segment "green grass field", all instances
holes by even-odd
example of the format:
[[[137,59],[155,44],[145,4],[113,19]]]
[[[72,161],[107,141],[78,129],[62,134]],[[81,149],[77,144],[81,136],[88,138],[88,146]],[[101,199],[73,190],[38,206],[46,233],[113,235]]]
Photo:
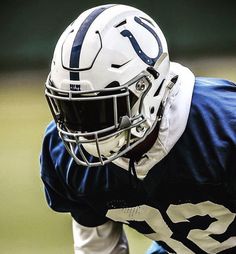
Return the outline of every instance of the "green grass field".
[[[27,72],[5,73],[0,74],[0,138],[1,142],[0,151],[0,162],[1,166],[0,175],[0,201],[1,205],[0,214],[0,238],[1,254],[11,254],[15,253],[20,254],[68,254],[73,253],[73,247],[70,215],[55,213],[48,208],[44,197],[43,186],[40,180],[39,167],[39,156],[44,129],[51,118],[44,96],[44,81],[47,75],[46,71],[39,71],[37,72]],[[194,72],[199,75],[222,77],[236,81],[236,75],[235,70],[236,62],[236,58],[228,59],[214,59],[211,61],[204,60],[188,61],[181,62],[191,66]],[[150,243],[150,241],[132,230],[126,228],[127,234],[130,241],[131,254],[142,254]]]

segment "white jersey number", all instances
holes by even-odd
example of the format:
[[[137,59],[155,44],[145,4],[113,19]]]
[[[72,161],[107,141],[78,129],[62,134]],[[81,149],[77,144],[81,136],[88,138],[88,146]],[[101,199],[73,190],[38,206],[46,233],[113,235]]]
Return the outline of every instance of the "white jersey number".
[[[210,234],[218,235],[223,234],[234,220],[236,214],[221,205],[213,203],[209,201],[205,201],[197,204],[188,203],[176,205],[170,205],[167,210],[166,213],[173,223],[189,222],[189,219],[195,216],[203,216],[208,215],[216,220],[209,225],[207,229],[191,229],[186,237],[207,253],[217,253],[236,246],[236,236],[231,237],[223,242],[219,242],[211,237]],[[115,221],[119,221],[127,224],[131,221],[144,221],[152,228],[155,233],[145,235],[153,240],[164,242],[177,253],[185,254],[195,254],[182,243],[176,240],[171,238],[173,233],[164,220],[160,212],[155,208],[145,205],[127,208],[112,209],[108,211],[106,216]]]

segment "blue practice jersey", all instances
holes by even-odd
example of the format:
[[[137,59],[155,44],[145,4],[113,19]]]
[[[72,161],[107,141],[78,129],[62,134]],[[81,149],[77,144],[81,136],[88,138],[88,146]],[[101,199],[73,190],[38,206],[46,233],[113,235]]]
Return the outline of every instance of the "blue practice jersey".
[[[47,202],[52,209],[61,212],[69,212],[78,223],[88,227],[101,225],[109,219],[127,224],[139,232],[156,241],[167,251],[171,253],[236,253],[236,164],[234,160],[236,156],[236,85],[228,81],[210,78],[196,78],[188,121],[185,131],[170,152],[158,163],[151,169],[143,180],[137,179],[127,171],[113,164],[91,168],[77,165],[65,149],[59,137],[54,121],[48,126],[43,143],[43,148],[41,156],[41,174],[45,187]]]

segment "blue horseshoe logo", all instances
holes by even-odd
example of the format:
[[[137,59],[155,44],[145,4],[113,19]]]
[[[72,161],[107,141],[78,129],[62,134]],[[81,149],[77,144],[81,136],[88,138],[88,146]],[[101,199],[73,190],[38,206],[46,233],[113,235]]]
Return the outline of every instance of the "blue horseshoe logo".
[[[136,53],[141,59],[144,62],[148,65],[154,66],[157,60],[163,52],[162,44],[161,43],[160,39],[157,35],[155,31],[149,26],[141,21],[141,19],[137,17],[134,18],[134,19],[137,23],[145,28],[153,35],[157,42],[159,49],[158,55],[157,56],[153,58],[149,57],[143,52],[134,36],[133,35],[130,31],[126,29],[121,32],[120,34],[125,37],[128,37]]]

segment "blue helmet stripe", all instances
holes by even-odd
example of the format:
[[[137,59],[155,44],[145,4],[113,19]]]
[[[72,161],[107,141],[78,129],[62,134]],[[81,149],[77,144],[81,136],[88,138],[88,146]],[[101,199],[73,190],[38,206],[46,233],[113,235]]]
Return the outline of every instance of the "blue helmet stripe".
[[[105,10],[115,5],[104,5],[103,7],[96,9],[91,13],[89,15],[83,22],[78,30],[73,43],[70,58],[70,68],[75,68],[79,69],[79,63],[82,45],[87,32],[89,28],[95,19]],[[74,72],[71,71],[70,74],[70,80],[79,80],[79,73],[78,71]]]

